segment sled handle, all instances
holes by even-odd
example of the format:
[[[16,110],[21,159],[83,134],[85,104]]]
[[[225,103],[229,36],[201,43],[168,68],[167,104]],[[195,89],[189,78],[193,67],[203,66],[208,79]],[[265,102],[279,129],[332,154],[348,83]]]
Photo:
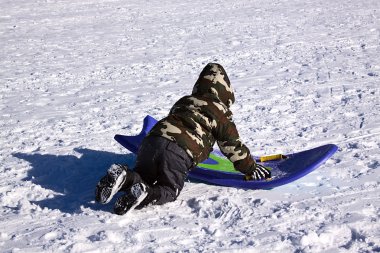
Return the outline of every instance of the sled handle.
[[[273,154],[275,155],[261,156],[260,158],[260,162],[263,162],[276,160],[287,159],[287,156],[280,154]]]

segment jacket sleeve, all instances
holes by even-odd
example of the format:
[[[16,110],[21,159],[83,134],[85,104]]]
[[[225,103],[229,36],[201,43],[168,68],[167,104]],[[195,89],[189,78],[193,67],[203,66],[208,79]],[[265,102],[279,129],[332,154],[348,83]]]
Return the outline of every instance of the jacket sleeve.
[[[231,117],[227,117],[222,120],[219,123],[215,133],[216,140],[221,151],[234,165],[235,169],[245,174],[253,172],[251,170],[254,168],[255,162],[250,153],[249,149],[241,142],[236,126]]]

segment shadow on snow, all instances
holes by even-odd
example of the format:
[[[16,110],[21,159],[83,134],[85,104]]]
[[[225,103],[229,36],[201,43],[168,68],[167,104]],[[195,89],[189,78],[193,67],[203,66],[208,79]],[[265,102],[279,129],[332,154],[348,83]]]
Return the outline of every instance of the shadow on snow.
[[[31,201],[42,208],[46,207],[50,209],[58,209],[63,212],[68,213],[74,213],[80,211],[81,206],[90,208],[96,210],[103,210],[107,211],[112,210],[110,204],[106,205],[94,204],[94,198],[95,186],[101,177],[105,174],[108,167],[115,163],[128,164],[131,168],[135,162],[135,155],[131,154],[117,154],[103,151],[99,151],[88,149],[81,149],[77,148],[73,150],[82,155],[79,157],[72,155],[62,155],[19,153],[12,154],[13,156],[27,161],[31,164],[32,169],[28,171],[28,175],[24,180],[32,182],[39,185],[44,188],[52,190],[57,193],[53,198],[46,199],[39,201]]]

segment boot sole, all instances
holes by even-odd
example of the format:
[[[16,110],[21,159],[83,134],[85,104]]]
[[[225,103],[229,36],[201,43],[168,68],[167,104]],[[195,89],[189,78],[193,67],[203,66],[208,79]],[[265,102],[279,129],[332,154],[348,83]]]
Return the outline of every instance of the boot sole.
[[[123,206],[120,204],[118,204],[122,199],[124,196],[121,197],[116,201],[114,210],[115,210],[115,213],[119,215],[124,215],[124,214],[133,210],[147,197],[148,193],[149,192],[143,191],[141,195],[140,196],[136,198],[135,203],[129,208],[123,209],[122,212],[117,212],[116,210],[117,210],[116,206]],[[132,190],[132,195],[135,197],[133,193],[133,191]]]
[[[107,199],[102,201],[102,198],[99,202],[99,203],[104,204],[106,204],[110,202],[115,194],[121,189],[125,181],[127,172],[123,170],[117,178],[115,183],[113,187],[111,188],[107,188],[111,190],[111,192],[108,197]]]

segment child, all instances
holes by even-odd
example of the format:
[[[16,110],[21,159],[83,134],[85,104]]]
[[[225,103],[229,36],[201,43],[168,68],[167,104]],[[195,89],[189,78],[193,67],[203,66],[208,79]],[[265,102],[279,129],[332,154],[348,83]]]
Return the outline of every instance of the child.
[[[134,171],[129,170],[126,165],[112,165],[96,187],[96,201],[107,204],[118,191],[125,191],[126,193],[117,199],[114,208],[115,213],[121,215],[134,208],[139,209],[149,204],[155,204],[159,205],[173,201],[177,198],[183,187],[187,175],[190,170],[209,156],[216,141],[221,151],[234,165],[235,169],[245,174],[245,180],[257,180],[266,179],[271,177],[270,171],[255,162],[252,158],[249,150],[241,141],[229,108],[236,101],[228,77],[223,67],[216,63],[209,63],[202,71],[194,87],[191,95],[183,97],[173,105],[168,116],[158,122],[144,139],[138,153]]]

